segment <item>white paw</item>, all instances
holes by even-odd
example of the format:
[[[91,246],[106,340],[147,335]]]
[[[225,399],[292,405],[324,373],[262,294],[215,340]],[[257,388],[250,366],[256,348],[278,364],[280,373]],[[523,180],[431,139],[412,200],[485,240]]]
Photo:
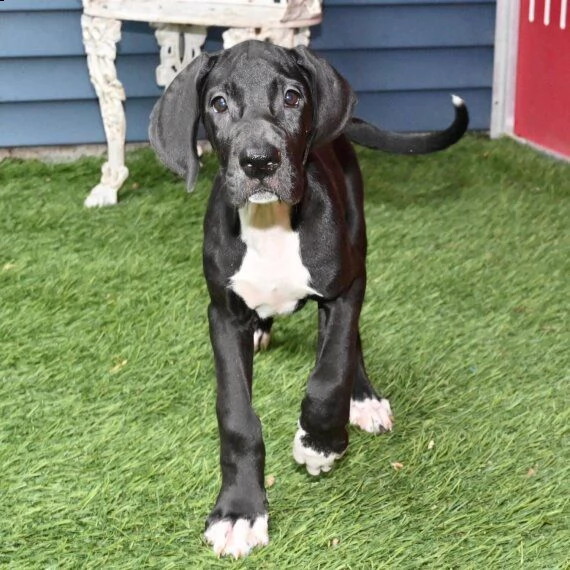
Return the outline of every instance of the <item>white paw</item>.
[[[350,423],[361,428],[365,431],[376,434],[392,430],[393,422],[393,418],[390,405],[387,399],[367,398],[361,401],[351,400],[350,411]]]
[[[266,332],[258,329],[254,333],[254,352],[257,352],[261,350],[266,350],[269,345],[271,336],[270,332]]]
[[[293,449],[293,456],[296,462],[301,465],[305,465],[309,474],[316,476],[323,472],[329,472],[332,468],[335,461],[341,458],[343,454],[339,454],[333,452],[326,455],[322,453],[304,445],[301,438],[306,435],[306,431],[299,427],[294,438]]]
[[[108,186],[103,184],[100,184],[93,188],[93,189],[87,197],[84,202],[85,207],[91,208],[94,207],[99,207],[113,205],[117,204],[118,201],[117,196],[117,189]]]
[[[209,526],[204,535],[207,542],[213,546],[214,553],[218,556],[230,555],[236,559],[247,556],[254,547],[267,545],[269,541],[268,532],[268,519],[267,514],[256,518],[253,523],[247,519],[242,518],[238,519],[234,522],[227,520],[221,520],[214,523]]]

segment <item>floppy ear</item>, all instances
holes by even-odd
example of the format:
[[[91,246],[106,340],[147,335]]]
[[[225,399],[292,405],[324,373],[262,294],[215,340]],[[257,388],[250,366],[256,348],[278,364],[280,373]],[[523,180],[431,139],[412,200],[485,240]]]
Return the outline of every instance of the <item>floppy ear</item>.
[[[305,72],[309,81],[313,102],[313,131],[311,135],[311,146],[316,147],[331,141],[340,135],[351,118],[356,101],[356,96],[347,81],[325,60],[312,52],[304,46],[299,46],[293,50],[296,54],[297,63]]]
[[[193,190],[199,167],[199,161],[196,148],[196,139],[200,115],[200,91],[202,82],[213,65],[213,58],[204,53],[195,59],[177,75],[166,89],[153,108],[150,118],[149,135],[150,142],[161,161],[169,168],[186,179],[188,193]]]

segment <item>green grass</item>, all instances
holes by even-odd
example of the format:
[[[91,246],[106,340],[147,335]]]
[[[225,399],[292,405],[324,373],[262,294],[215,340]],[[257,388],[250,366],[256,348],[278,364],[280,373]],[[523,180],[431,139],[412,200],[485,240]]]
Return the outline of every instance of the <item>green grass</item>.
[[[4,160],[0,168],[0,568],[174,568],[377,569],[381,568],[568,569],[570,472],[569,437],[569,274],[570,168],[512,142],[470,137],[446,153],[413,159],[360,150],[365,179],[369,245],[369,280],[362,326],[368,369],[377,386],[390,397],[397,422],[391,435],[375,437],[352,429],[348,456],[327,477],[312,479],[293,463],[291,447],[306,379],[314,362],[315,306],[276,323],[272,350],[256,357],[255,406],[262,419],[267,449],[267,474],[276,477],[269,494],[271,544],[243,561],[217,560],[202,540],[203,524],[219,485],[213,366],[206,321],[207,294],[201,270],[202,219],[216,161],[208,156],[195,194],[186,195],[181,182],[157,164],[150,150],[129,155],[131,175],[118,207],[91,211],[81,205],[87,191],[97,181],[101,160],[86,159],[66,166]]]

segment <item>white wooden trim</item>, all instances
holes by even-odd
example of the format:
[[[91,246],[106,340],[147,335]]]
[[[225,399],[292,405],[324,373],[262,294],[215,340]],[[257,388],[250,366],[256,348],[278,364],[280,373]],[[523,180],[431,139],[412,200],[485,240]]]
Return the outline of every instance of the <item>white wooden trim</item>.
[[[253,2],[249,0],[170,0],[166,1],[154,0],[83,0],[84,13],[96,17],[173,24],[190,24],[200,26],[257,27],[271,28],[276,27],[297,28],[315,25],[321,22],[322,16],[319,0],[309,0],[305,2],[297,0],[257,0]]]
[[[493,139],[503,135],[514,135],[516,75],[520,5],[519,0],[497,0],[493,89],[493,93],[490,134]]]

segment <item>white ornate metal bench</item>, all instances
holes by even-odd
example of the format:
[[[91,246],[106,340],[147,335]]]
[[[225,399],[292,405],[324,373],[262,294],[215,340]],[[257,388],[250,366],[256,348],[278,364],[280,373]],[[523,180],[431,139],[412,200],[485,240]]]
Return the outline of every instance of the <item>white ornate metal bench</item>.
[[[318,24],[322,18],[320,0],[83,0],[82,31],[90,78],[98,97],[107,143],[107,161],[103,164],[101,182],[92,189],[85,201],[87,208],[117,204],[117,192],[129,175],[125,162],[126,121],[123,105],[125,93],[115,68],[116,44],[121,38],[121,24],[123,20],[149,22],[155,29],[155,35],[160,48],[160,64],[156,71],[157,84],[166,87],[179,71],[199,54],[205,39],[208,26],[229,27],[222,35],[225,49],[246,39],[257,38],[288,47],[309,43],[309,26]]]

